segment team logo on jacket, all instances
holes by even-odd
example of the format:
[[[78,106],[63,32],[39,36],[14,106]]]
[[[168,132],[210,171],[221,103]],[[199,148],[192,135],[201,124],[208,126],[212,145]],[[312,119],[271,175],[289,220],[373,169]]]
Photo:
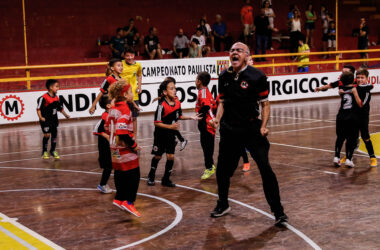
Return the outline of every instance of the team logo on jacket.
[[[241,84],[241,88],[246,89],[248,88],[248,83],[246,81],[242,81]]]

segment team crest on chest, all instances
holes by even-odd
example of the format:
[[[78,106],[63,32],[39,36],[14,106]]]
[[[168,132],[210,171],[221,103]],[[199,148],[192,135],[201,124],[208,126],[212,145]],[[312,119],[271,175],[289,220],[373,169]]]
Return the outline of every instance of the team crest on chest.
[[[248,83],[246,81],[242,81],[240,85],[242,87],[240,88],[247,89],[248,87]]]

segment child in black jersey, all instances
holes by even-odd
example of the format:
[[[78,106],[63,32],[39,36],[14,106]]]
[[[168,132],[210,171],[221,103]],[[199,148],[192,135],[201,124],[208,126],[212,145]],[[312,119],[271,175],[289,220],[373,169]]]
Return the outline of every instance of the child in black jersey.
[[[352,157],[356,147],[359,134],[359,126],[357,114],[357,110],[361,105],[361,101],[358,94],[357,89],[353,86],[354,80],[354,75],[350,72],[346,72],[341,75],[340,80],[343,85],[340,90],[341,100],[341,106],[337,116],[337,133],[342,133],[339,136],[343,137],[346,141],[346,155],[345,166],[350,167],[354,167],[354,163],[352,161]]]
[[[357,86],[356,86],[359,97],[361,101],[360,109],[358,109],[358,116],[359,128],[361,136],[364,142],[368,152],[370,159],[370,167],[377,167],[377,159],[375,155],[372,143],[370,136],[368,127],[369,123],[369,118],[370,106],[371,94],[370,92],[373,87],[374,86],[368,83],[368,78],[369,74],[368,70],[360,68],[356,74],[356,78]]]
[[[57,92],[59,88],[59,84],[57,80],[49,79],[46,83],[46,88],[49,91],[42,96],[38,98],[37,103],[37,114],[39,118],[42,131],[44,135],[42,145],[42,159],[49,159],[49,155],[47,151],[49,138],[51,137],[51,146],[50,153],[56,160],[61,158],[56,150],[57,128],[59,124],[57,113],[59,111],[68,119],[71,117],[64,111],[59,99]]]
[[[112,162],[110,146],[109,139],[109,134],[108,113],[112,106],[111,101],[108,97],[104,97],[100,99],[99,104],[101,108],[105,109],[105,111],[102,115],[101,120],[94,126],[93,134],[98,136],[98,143],[99,157],[98,159],[100,167],[103,169],[101,180],[97,188],[100,192],[105,193],[112,193],[113,190],[109,187],[107,183],[109,179],[110,175],[112,171]]]
[[[188,140],[184,138],[181,134],[179,130],[178,129],[175,133],[175,135],[181,143],[180,146],[180,151],[184,150],[188,142]],[[158,97],[154,99],[153,99],[152,103],[156,101],[160,101],[164,96],[161,90],[159,89]],[[172,81],[175,85],[176,83],[176,82],[175,78],[171,77],[167,77],[163,80],[166,81]],[[174,143],[177,144],[177,141]],[[178,100],[178,97],[177,98]]]
[[[182,115],[181,103],[176,96],[175,82],[168,80],[161,83],[159,91],[163,93],[163,97],[159,102],[155,115],[154,126],[155,124],[154,138],[154,142],[152,150],[153,157],[152,159],[150,172],[149,172],[147,184],[151,186],[155,185],[155,175],[158,163],[165,152],[167,156],[167,161],[165,167],[165,173],[162,179],[161,184],[168,187],[175,187],[175,184],[170,179],[170,177],[174,163],[175,143],[175,135],[179,128],[178,120],[200,120],[199,116],[186,117]]]

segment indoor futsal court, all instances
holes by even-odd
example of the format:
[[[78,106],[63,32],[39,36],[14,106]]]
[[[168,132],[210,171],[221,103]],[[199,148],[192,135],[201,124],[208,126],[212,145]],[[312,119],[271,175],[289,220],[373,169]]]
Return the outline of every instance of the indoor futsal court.
[[[146,184],[146,177],[150,167],[153,127],[153,114],[146,114],[138,117],[139,125],[138,142],[143,149],[140,154],[141,178],[136,207],[141,213],[141,218],[137,218],[112,206],[113,194],[102,194],[96,189],[101,173],[97,160],[98,154],[96,137],[92,135],[92,130],[98,119],[75,120],[64,121],[60,124],[58,147],[62,159],[45,161],[40,158],[40,144],[41,132],[38,123],[25,125],[2,127],[0,133],[1,148],[0,153],[0,226],[21,235],[26,244],[34,242],[38,249],[58,248],[77,249],[286,249],[378,249],[380,245],[378,224],[380,220],[379,206],[380,196],[378,168],[370,168],[367,153],[356,151],[354,156],[355,168],[335,168],[332,164],[335,136],[335,120],[340,101],[337,97],[325,100],[271,103],[270,133],[269,138],[271,143],[270,160],[279,182],[282,202],[290,222],[283,228],[275,227],[268,205],[264,197],[260,175],[254,162],[249,172],[241,172],[242,161],[231,180],[230,203],[232,210],[228,215],[218,218],[210,218],[210,212],[215,206],[217,189],[215,175],[204,181],[199,180],[204,168],[198,130],[193,121],[181,121],[181,134],[190,141],[184,151],[176,150],[176,157],[172,179],[178,186],[174,188],[163,187],[158,183],[152,187]],[[375,149],[378,153],[380,140],[375,132],[380,127],[379,96],[373,95],[369,126]],[[162,177],[164,161],[160,161],[157,173],[157,181]],[[217,158],[218,138],[213,158]],[[108,182],[113,189],[113,177]]]

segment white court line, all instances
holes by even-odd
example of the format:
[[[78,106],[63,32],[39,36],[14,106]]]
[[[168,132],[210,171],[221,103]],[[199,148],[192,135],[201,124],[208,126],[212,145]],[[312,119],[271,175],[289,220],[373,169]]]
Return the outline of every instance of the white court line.
[[[0,134],[7,133],[25,132],[32,131],[41,131],[41,128],[39,127],[37,128],[26,129],[20,130],[15,130],[1,131]],[[97,119],[95,122],[90,124],[90,123],[83,124],[77,125],[73,125],[59,126],[58,129],[63,128],[81,127],[84,126],[95,126],[97,121]],[[39,123],[38,125],[34,125],[36,126],[40,126]],[[36,123],[38,122],[37,120]]]
[[[270,118],[274,118],[287,119],[303,120],[318,121],[322,121],[324,120],[318,119],[308,118],[296,117],[292,117],[276,116],[270,116]]]
[[[272,127],[286,126],[290,125],[294,125],[307,124],[319,122],[322,122],[320,121],[311,121],[307,122],[291,123],[284,124],[272,125],[268,126],[269,128]]]
[[[36,248],[35,247],[31,245],[27,242],[20,238],[18,236],[7,230],[1,226],[0,227],[0,231],[1,231],[5,234],[19,243],[25,247],[29,249],[36,250],[38,249]]]
[[[283,223],[286,227],[297,235],[315,249],[321,250],[319,249],[321,249],[317,244],[304,234],[287,223]],[[262,210],[239,201],[234,199],[228,198],[232,202],[248,208],[264,215],[274,220],[274,216]],[[178,187],[182,187],[180,188],[191,190],[209,195],[216,197],[218,197],[218,195],[207,191],[195,188],[182,185],[178,184],[175,185]],[[84,171],[79,171],[83,173],[95,174],[93,173],[100,175],[101,173],[90,172]],[[18,169],[20,168],[4,167],[0,167],[0,169]],[[44,169],[42,170],[55,171],[61,171],[63,170],[55,169]],[[77,170],[67,170],[64,172],[69,172],[71,171],[76,172],[80,172]],[[22,168],[25,169],[32,170],[36,170],[38,169],[32,168]],[[35,191],[39,191],[42,189],[29,189]],[[57,190],[62,188],[52,188],[52,190]],[[145,178],[139,178],[142,180],[148,180]],[[22,191],[22,189],[20,189],[16,191]],[[93,189],[85,189],[88,190],[95,190]],[[3,192],[7,192],[5,191],[0,191],[0,193]]]
[[[294,132],[303,131],[310,130],[319,129],[332,127],[336,127],[335,125],[332,125],[328,126],[315,127],[300,129],[290,130],[278,131],[270,132],[270,134],[286,133],[290,132]]]
[[[53,248],[54,249],[64,250],[65,249],[57,245],[51,241],[46,238],[42,236],[30,229],[17,222],[16,219],[12,219],[7,216],[4,214],[0,213],[0,217],[4,218],[5,220],[5,221],[10,223],[21,230],[27,233],[33,237],[39,240],[45,244]]]
[[[138,245],[158,237],[163,234],[169,231],[177,225],[179,224],[183,217],[183,211],[179,206],[172,202],[166,199],[157,196],[146,194],[141,193],[137,193],[137,195],[155,199],[159,200],[173,207],[176,213],[176,216],[172,223],[168,226],[154,234],[141,240],[134,242],[124,246],[119,247],[113,249],[124,249]],[[40,191],[79,191],[77,190],[84,191],[97,191],[97,189],[89,188],[39,188],[37,189],[26,189],[4,190],[0,190],[0,193],[15,192]],[[64,249],[58,246],[46,239],[44,239],[50,242],[42,241],[41,239],[36,237],[37,233],[29,229],[28,233],[32,235],[30,231],[34,233],[33,236],[40,240],[46,244],[56,249]],[[21,239],[20,240],[24,242],[32,248],[29,249],[37,249]],[[4,215],[7,219],[6,221],[12,223],[12,220]],[[0,225],[0,230],[2,228]]]

